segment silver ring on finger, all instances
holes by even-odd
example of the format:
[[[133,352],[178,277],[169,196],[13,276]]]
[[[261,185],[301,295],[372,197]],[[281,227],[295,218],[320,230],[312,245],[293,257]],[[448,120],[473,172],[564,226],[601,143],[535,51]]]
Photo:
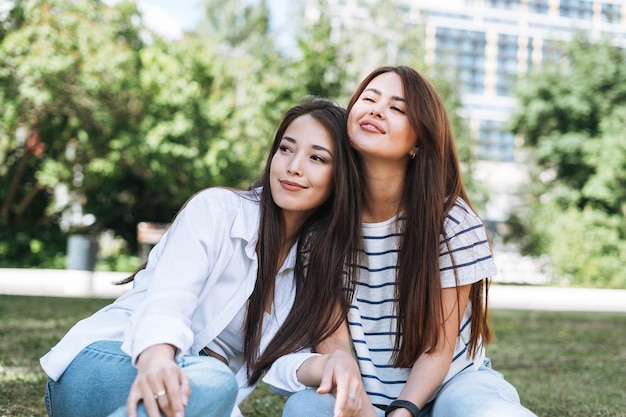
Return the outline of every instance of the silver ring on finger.
[[[348,399],[349,398],[354,401],[355,399],[356,401],[356,395],[353,393],[349,393],[348,395]]]
[[[166,391],[164,390],[160,390],[154,394],[154,399],[157,400],[161,397],[165,395],[166,393]]]

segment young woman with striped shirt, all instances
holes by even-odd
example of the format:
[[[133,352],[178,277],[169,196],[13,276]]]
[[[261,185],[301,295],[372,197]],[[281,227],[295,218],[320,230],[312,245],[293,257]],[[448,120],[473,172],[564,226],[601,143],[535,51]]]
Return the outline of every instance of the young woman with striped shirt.
[[[415,70],[402,66],[378,68],[362,81],[349,102],[347,122],[348,135],[359,160],[361,176],[361,196],[362,248],[357,276],[346,284],[350,297],[347,324],[316,349],[317,353],[300,352],[279,359],[264,379],[278,391],[292,393],[285,406],[283,417],[357,416],[418,417],[451,417],[488,416],[527,417],[535,415],[522,406],[516,389],[488,365],[484,349],[491,336],[487,315],[487,291],[489,280],[496,272],[485,228],[473,209],[462,182],[453,132],[443,104],[435,88]]]

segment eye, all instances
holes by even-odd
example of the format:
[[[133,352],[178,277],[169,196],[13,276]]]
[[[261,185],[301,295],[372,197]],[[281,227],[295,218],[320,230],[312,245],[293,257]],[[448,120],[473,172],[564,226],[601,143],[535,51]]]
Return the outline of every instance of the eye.
[[[280,150],[278,151],[285,152],[290,152],[291,150],[291,148],[286,145],[280,145],[278,149]]]
[[[402,114],[405,114],[406,113],[404,109],[401,108],[396,106],[392,106],[391,109],[398,112]]]
[[[373,102],[371,103],[375,102],[373,98],[366,96],[362,98],[362,100],[368,102]]]
[[[315,161],[324,163],[325,162],[326,162],[325,158],[321,157],[323,156],[316,155],[312,155],[310,158]]]

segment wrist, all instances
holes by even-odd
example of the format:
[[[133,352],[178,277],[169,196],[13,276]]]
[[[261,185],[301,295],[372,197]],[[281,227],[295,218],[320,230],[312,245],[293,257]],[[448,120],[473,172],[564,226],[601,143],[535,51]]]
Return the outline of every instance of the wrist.
[[[410,415],[413,417],[418,417],[420,413],[419,407],[415,404],[409,401],[405,400],[395,400],[390,403],[385,412],[385,417],[391,417],[393,410],[405,409],[408,413],[404,413],[404,415]],[[393,413],[394,417],[397,413]]]
[[[169,344],[157,344],[159,345],[154,345],[147,348],[138,355],[137,362],[138,366],[142,362],[147,362],[155,359],[159,360],[168,359],[173,359],[175,355],[176,351],[175,347]]]

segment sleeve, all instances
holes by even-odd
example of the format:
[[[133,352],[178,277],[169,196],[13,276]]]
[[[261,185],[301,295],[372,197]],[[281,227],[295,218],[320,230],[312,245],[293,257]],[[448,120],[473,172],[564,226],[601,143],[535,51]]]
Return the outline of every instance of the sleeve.
[[[263,381],[271,387],[272,391],[280,395],[289,395],[309,388],[300,382],[297,377],[297,371],[304,361],[315,356],[320,356],[320,354],[307,351],[302,351],[279,357],[273,364],[263,377]]]
[[[204,288],[214,285],[219,277],[212,276],[211,271],[219,250],[219,242],[229,237],[225,204],[219,194],[215,195],[208,189],[193,196],[181,210],[159,245],[157,256],[152,257],[153,265],[148,265],[147,272],[149,281],[147,285],[146,298],[133,313],[125,329],[122,349],[131,356],[134,365],[140,352],[153,345],[164,343],[171,344],[177,348],[177,357],[191,347],[194,337],[191,327],[191,318],[199,303],[199,295]]]
[[[497,273],[490,246],[484,225],[480,219],[460,198],[450,211],[444,223],[447,236],[447,241],[442,235],[440,247],[440,268],[442,288],[448,288],[460,285],[472,284]]]

